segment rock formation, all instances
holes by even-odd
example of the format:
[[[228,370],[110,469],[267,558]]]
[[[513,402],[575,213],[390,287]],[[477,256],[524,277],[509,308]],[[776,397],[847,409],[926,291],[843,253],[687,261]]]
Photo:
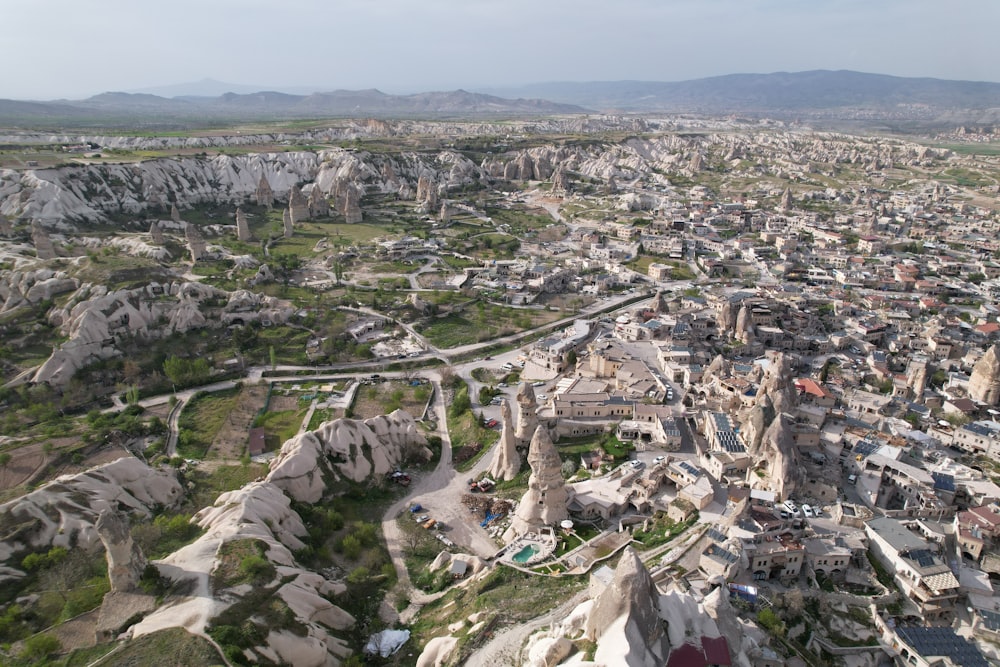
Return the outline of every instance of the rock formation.
[[[792,199],[790,191],[787,187],[783,192],[779,203],[778,210],[789,211],[792,209]]]
[[[290,210],[286,208],[283,212],[283,234],[284,238],[292,238],[294,230]]]
[[[98,535],[105,548],[111,592],[129,592],[135,589],[141,577],[147,561],[140,547],[132,539],[127,519],[114,508],[101,511],[95,526]]]
[[[289,197],[288,208],[289,217],[292,225],[309,219],[309,210],[310,212],[309,202],[297,186],[293,186],[290,191]]]
[[[318,186],[314,185],[311,190],[308,201],[309,211],[309,217],[312,219],[325,218],[329,216],[330,208],[329,203],[326,197]]]
[[[439,220],[443,223],[448,223],[450,220],[450,211],[447,203],[442,203],[440,209],[439,216]]]
[[[48,234],[42,226],[37,221],[32,224],[32,241],[36,250],[36,255],[38,259],[45,260],[54,259],[57,255],[53,244]]]
[[[754,334],[752,330],[750,308],[745,303],[740,309],[736,319],[734,331],[734,338],[744,343],[748,343],[752,339]]]
[[[163,245],[165,241],[163,231],[158,221],[153,220],[150,225],[149,233],[153,244],[159,245]]]
[[[570,182],[566,171],[560,167],[556,169],[552,176],[553,192],[568,192],[570,189]]]
[[[54,271],[50,269],[41,268],[33,271],[8,271],[0,274],[0,314],[24,305],[34,305],[50,299],[56,295],[75,290],[78,286],[78,280],[69,277],[64,271]]]
[[[514,431],[512,416],[508,401],[504,400],[501,405],[501,430],[500,439],[495,448],[495,455],[489,471],[490,476],[497,481],[514,479],[520,470],[521,464],[520,456],[517,450],[517,441]]]
[[[210,578],[221,561],[220,549],[232,541],[250,541],[263,545],[263,555],[274,567],[273,592],[267,603],[280,603],[287,607],[301,631],[296,634],[255,624],[265,638],[262,644],[248,649],[253,664],[267,660],[281,664],[321,665],[338,664],[350,654],[350,648],[336,634],[354,627],[355,618],[329,601],[345,592],[346,586],[297,566],[294,552],[304,548],[307,531],[299,515],[291,510],[291,501],[276,485],[266,482],[253,482],[239,489],[220,495],[212,506],[199,511],[193,519],[205,532],[200,538],[157,562],[161,575],[178,582],[190,582],[195,593],[187,597],[179,596],[157,609],[134,627],[133,635],[137,637],[170,627],[183,627],[200,634],[217,613],[252,590],[246,586],[229,587],[221,597],[226,602],[205,604]]]
[[[765,396],[769,396],[774,409],[777,413],[788,412],[793,412],[797,402],[797,393],[795,389],[793,376],[794,362],[789,355],[779,352],[772,359],[764,374],[755,400],[758,404]]]
[[[523,496],[512,519],[512,523],[504,536],[505,541],[509,541],[528,532],[537,531],[546,526],[556,526],[562,521],[568,519],[568,506],[569,493],[561,473],[561,460],[545,426],[539,425],[536,429],[530,445],[527,459],[532,471],[528,483],[528,489]]]
[[[530,443],[538,425],[537,404],[533,386],[527,382],[522,382],[516,397],[518,409],[517,422],[515,434],[519,447],[526,447]]]
[[[427,174],[421,174],[418,180],[416,194],[416,200],[421,207],[425,212],[431,212],[436,210],[438,206],[437,191],[437,187],[431,176]]]
[[[203,258],[206,252],[206,243],[201,233],[196,226],[190,223],[185,223],[185,236],[189,249],[192,262],[196,262]]]
[[[321,499],[328,479],[359,482],[372,475],[383,476],[412,459],[428,460],[432,454],[426,445],[426,440],[409,413],[397,410],[390,414],[362,421],[344,418],[324,423],[316,430],[301,434],[285,443],[280,453],[271,463],[267,481],[282,489],[295,500],[313,503]]]
[[[597,664],[614,664],[632,667],[642,667],[665,664],[668,651],[668,645],[659,615],[658,604],[659,593],[649,574],[635,550],[630,546],[623,551],[611,583],[595,600],[586,625],[586,638],[598,643],[594,658]],[[609,640],[611,636],[617,637],[614,641]]]
[[[265,319],[277,323],[284,322],[293,312],[291,305],[274,298],[242,291],[232,293],[199,283],[178,283],[166,284],[150,283],[147,287],[109,292],[106,287],[81,286],[64,306],[50,312],[49,320],[67,338],[37,370],[31,380],[61,386],[68,382],[79,368],[95,361],[113,358],[121,354],[116,344],[116,338],[140,336],[152,339],[207,326],[226,326],[237,321],[244,323]],[[203,302],[208,299],[227,299],[227,305],[208,319],[203,311]]]
[[[104,510],[122,510],[132,514],[150,517],[153,507],[172,507],[183,498],[183,490],[172,468],[151,468],[137,459],[126,456],[113,462],[92,468],[82,473],[62,476],[21,497],[0,505],[0,519],[6,525],[27,527],[8,535],[0,543],[0,581],[23,575],[18,569],[20,562],[11,563],[12,555],[54,547],[94,549],[100,540],[95,525]]]
[[[341,212],[345,219],[345,222],[349,224],[356,224],[362,222],[363,216],[360,206],[360,200],[357,190],[350,186],[345,189]]]
[[[703,158],[701,154],[696,152],[692,156],[689,162],[688,169],[692,172],[700,172],[703,168]]]
[[[0,214],[0,236],[9,237],[13,232],[13,226],[8,218],[4,215]]]
[[[265,207],[269,210],[272,208],[274,201],[274,194],[270,184],[266,176],[262,174],[254,194],[257,205]]]
[[[171,203],[170,217],[173,222],[180,225],[181,221],[179,211],[175,203]]]
[[[237,208],[236,215],[237,239],[240,241],[247,242],[253,239],[244,213],[241,208]]]
[[[974,366],[969,381],[969,396],[974,400],[993,406],[1000,404],[1000,352],[995,344],[988,349]]]

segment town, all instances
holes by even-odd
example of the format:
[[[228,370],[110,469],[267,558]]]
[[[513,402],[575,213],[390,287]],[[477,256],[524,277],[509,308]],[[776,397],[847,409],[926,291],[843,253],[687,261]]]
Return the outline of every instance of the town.
[[[990,665],[1000,660],[1000,379],[1000,165],[986,128],[907,138],[813,130],[769,120],[595,116],[510,124],[444,123],[433,140],[401,123],[344,124],[301,137],[260,152],[224,152],[226,136],[149,158],[159,140],[92,136],[61,144],[48,136],[22,135],[0,158],[0,329],[3,333],[2,501],[0,640],[18,655],[69,653],[100,657],[124,634],[123,650],[141,656],[170,632],[194,636],[212,664],[627,665]]]

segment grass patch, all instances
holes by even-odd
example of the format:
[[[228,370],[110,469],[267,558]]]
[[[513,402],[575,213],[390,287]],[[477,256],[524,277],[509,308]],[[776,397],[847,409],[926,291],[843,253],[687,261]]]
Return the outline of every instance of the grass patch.
[[[669,542],[687,530],[697,522],[697,514],[679,524],[662,512],[657,512],[654,516],[652,525],[648,531],[636,530],[633,534],[633,538],[642,544],[642,549],[650,549]]]
[[[453,664],[463,664],[470,654],[493,634],[489,631],[498,625],[513,625],[522,623],[545,612],[586,587],[586,577],[539,577],[497,565],[485,578],[468,586],[454,589],[422,609],[420,615],[411,627],[417,643],[422,646],[431,638],[440,634],[442,628],[451,623],[463,621],[472,613],[479,611],[487,612],[486,627],[483,632],[460,638]]]
[[[487,305],[479,301],[476,306],[468,309],[463,313],[452,313],[442,318],[433,319],[421,329],[421,333],[437,347],[449,348],[488,340],[517,333],[524,330],[553,322],[561,316],[559,312],[544,310],[526,310],[494,305]]]
[[[122,650],[115,654],[111,659],[100,664],[109,667],[116,666],[143,665],[149,667],[173,667],[177,665],[218,665],[221,661],[221,657],[211,643],[201,637],[192,634],[181,628],[170,628],[137,638],[129,641]]]
[[[184,407],[178,421],[178,440],[177,451],[179,455],[185,458],[199,459],[204,458],[213,440],[229,414],[236,405],[239,388],[233,388],[212,393],[204,392],[197,392]]]
[[[238,489],[266,473],[268,469],[267,465],[251,463],[246,465],[221,465],[208,469],[196,468],[184,474],[184,482],[193,484],[193,489],[189,494],[182,508],[183,512],[193,513],[205,507],[212,506],[219,495],[225,492]]]
[[[264,428],[266,433],[265,438],[268,451],[276,451],[282,444],[296,435],[300,428],[309,408],[300,408],[295,410],[289,410],[268,412],[256,418],[253,426]]]

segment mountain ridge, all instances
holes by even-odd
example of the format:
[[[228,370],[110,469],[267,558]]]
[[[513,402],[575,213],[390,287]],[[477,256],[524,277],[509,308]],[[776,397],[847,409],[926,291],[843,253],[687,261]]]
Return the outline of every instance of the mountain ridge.
[[[1000,121],[1000,83],[892,76],[843,70],[813,70],[762,74],[733,74],[676,82],[638,81],[634,80],[538,83],[515,87],[423,92],[396,96],[377,89],[318,91],[303,95],[268,89],[249,93],[231,91],[212,97],[190,95],[168,98],[146,93],[105,92],[83,100],[30,101],[0,100],[0,124],[36,126],[66,122],[163,124],[372,116],[382,118],[556,115],[594,113],[647,113],[742,114],[783,118],[916,121],[926,123],[992,123]]]

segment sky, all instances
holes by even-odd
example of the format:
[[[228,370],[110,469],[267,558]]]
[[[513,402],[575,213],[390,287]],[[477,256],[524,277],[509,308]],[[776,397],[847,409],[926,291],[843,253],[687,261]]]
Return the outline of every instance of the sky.
[[[482,90],[540,82],[633,80],[676,81],[734,73],[844,69],[886,74],[1000,82],[1000,0],[579,0],[4,0],[0,0],[0,23],[5,27],[0,45],[0,99],[77,99],[108,91],[130,91],[210,79],[268,89],[379,89],[392,94],[455,89]]]

